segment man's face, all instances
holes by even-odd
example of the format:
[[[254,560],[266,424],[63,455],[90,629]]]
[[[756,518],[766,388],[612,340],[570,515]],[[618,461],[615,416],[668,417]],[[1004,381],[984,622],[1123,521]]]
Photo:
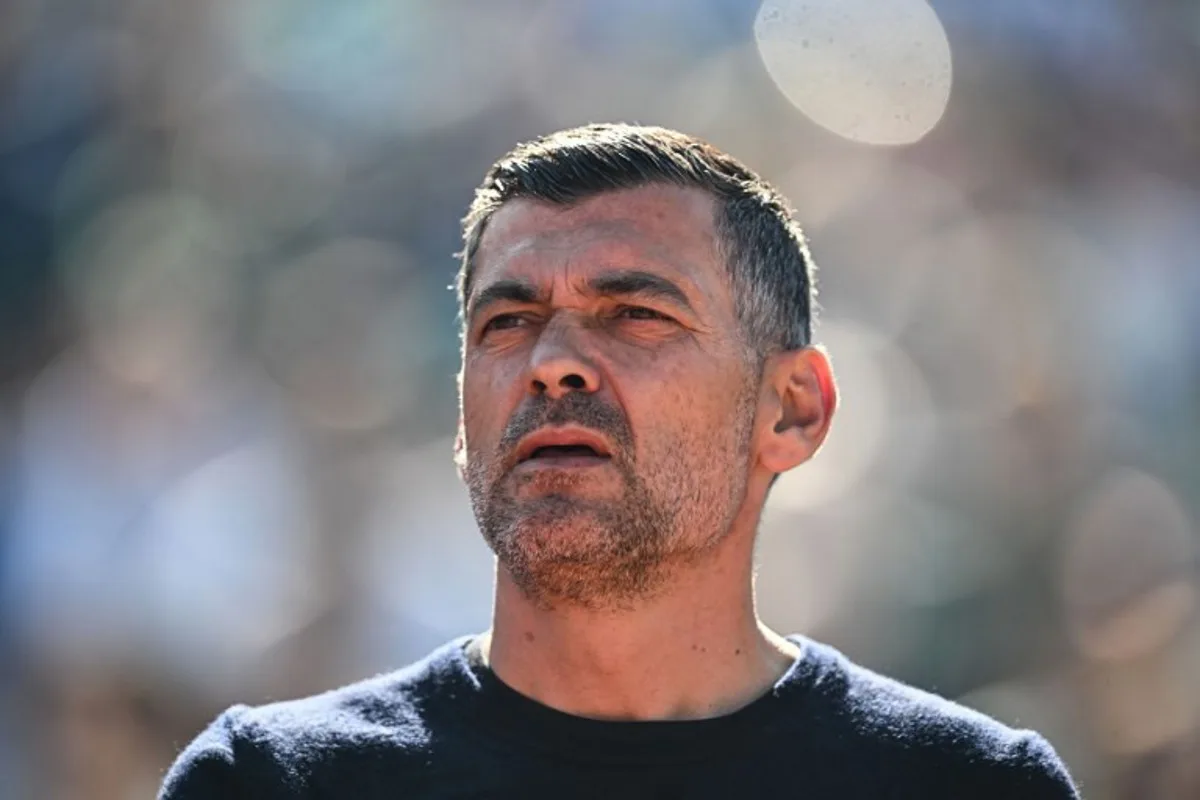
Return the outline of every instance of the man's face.
[[[741,506],[751,461],[750,444],[759,378],[740,338],[727,276],[714,232],[714,199],[700,190],[654,185],[601,194],[567,207],[526,200],[511,201],[495,212],[480,243],[466,315],[461,395],[462,424],[458,455],[481,530],[503,566],[526,595],[543,604],[565,601],[590,607],[614,607],[655,592],[674,568],[704,555],[721,540]]]

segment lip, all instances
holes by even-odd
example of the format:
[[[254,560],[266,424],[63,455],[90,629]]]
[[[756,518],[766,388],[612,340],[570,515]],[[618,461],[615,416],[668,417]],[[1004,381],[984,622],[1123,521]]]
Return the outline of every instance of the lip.
[[[543,428],[528,435],[519,442],[516,451],[517,466],[531,461],[564,467],[573,466],[589,466],[609,461],[611,457],[611,450],[605,437],[587,429],[575,426],[564,426],[560,427]],[[539,448],[551,446],[569,446],[587,446],[596,452],[597,456],[562,456],[547,460],[532,459],[533,453]]]
[[[514,469],[512,474],[520,476],[528,476],[542,473],[568,471],[572,472],[601,469],[609,465],[610,459],[606,457],[588,456],[561,456],[553,458],[540,458],[528,459],[518,464]]]

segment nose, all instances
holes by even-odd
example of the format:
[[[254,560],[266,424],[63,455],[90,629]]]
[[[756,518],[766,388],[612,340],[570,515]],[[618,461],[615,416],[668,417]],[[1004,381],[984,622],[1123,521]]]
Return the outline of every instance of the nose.
[[[559,399],[572,390],[590,393],[597,391],[600,385],[599,371],[581,349],[577,340],[581,332],[572,331],[568,325],[557,320],[545,328],[531,354],[528,386],[530,394],[539,395],[545,394],[553,399]]]

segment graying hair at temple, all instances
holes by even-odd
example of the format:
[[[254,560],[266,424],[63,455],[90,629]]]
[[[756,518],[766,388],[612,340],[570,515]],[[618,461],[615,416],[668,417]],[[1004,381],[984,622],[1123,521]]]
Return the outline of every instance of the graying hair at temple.
[[[463,221],[464,246],[457,284],[460,314],[464,316],[480,241],[492,215],[509,199],[528,198],[565,206],[604,192],[660,183],[697,188],[710,192],[718,201],[714,226],[729,270],[733,297],[746,345],[761,358],[774,351],[800,348],[811,343],[815,303],[815,267],[799,224],[793,218],[789,204],[777,190],[737,160],[703,141],[669,129],[618,124],[595,124],[551,134],[519,146],[491,166]]]

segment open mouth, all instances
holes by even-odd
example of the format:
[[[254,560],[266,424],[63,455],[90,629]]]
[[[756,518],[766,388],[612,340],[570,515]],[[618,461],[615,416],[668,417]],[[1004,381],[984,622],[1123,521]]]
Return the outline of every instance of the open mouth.
[[[582,467],[592,467],[604,464],[612,460],[607,440],[596,432],[574,426],[544,428],[529,435],[517,446],[518,465],[525,469]]]
[[[566,445],[550,445],[538,447],[528,456],[527,460],[542,459],[551,460],[578,457],[607,458],[609,456],[600,454],[591,446],[583,444],[568,444]]]

